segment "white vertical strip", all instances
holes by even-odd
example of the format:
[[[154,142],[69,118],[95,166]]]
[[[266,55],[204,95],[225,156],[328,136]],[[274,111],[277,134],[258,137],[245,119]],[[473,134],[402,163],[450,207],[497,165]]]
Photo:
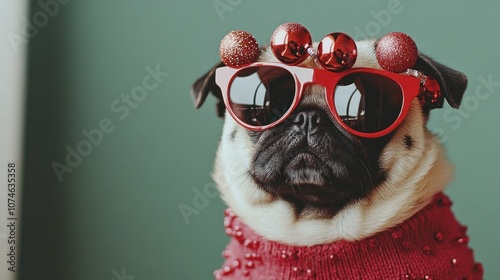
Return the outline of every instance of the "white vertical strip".
[[[23,149],[24,119],[24,102],[26,75],[26,64],[28,36],[26,24],[28,9],[28,0],[0,0],[0,7],[0,143],[0,280],[13,280],[17,278],[19,267],[20,240],[21,210],[21,177]]]

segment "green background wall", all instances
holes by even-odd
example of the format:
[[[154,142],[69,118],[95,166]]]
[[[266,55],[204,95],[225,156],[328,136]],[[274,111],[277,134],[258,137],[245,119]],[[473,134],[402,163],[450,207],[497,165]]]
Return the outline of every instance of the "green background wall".
[[[395,0],[369,1],[283,1],[217,0],[231,7],[219,16],[214,8],[214,1],[96,0],[71,0],[58,10],[31,40],[29,51],[25,178],[22,245],[21,279],[73,280],[114,279],[124,271],[138,280],[169,279],[211,279],[213,270],[219,267],[222,261],[220,254],[227,241],[222,224],[224,206],[219,198],[208,198],[208,205],[186,223],[178,208],[181,203],[192,206],[196,191],[211,186],[210,172],[223,121],[215,117],[214,100],[209,98],[201,111],[194,110],[189,93],[191,83],[218,61],[218,46],[221,38],[232,29],[244,29],[254,34],[260,43],[267,43],[275,27],[284,22],[296,21],[305,25],[317,41],[330,32],[341,31],[354,35],[357,27],[379,37],[391,31],[401,31],[410,34],[423,52],[456,69],[463,71],[469,78],[466,102],[460,111],[451,111],[449,106],[433,113],[429,127],[442,135],[449,157],[456,164],[456,175],[447,192],[455,202],[453,208],[460,221],[468,226],[476,258],[484,264],[487,278],[492,279],[500,274],[498,263],[500,219],[500,189],[498,184],[500,152],[499,114],[500,86],[491,87],[489,96],[480,99],[475,92],[482,78],[500,82],[498,47],[500,43],[498,34],[500,1],[421,1],[399,0],[401,11],[386,22],[377,23],[375,15]],[[82,132],[98,128],[101,121],[108,118],[115,130],[104,135],[100,143],[59,181],[52,168],[53,161],[65,164],[66,146],[76,150],[79,142],[86,139]],[[111,105],[144,81],[148,66],[154,68],[158,65],[161,71],[170,73],[127,115],[114,112]],[[33,0],[28,19],[43,9]],[[479,92],[488,93],[484,87]]]

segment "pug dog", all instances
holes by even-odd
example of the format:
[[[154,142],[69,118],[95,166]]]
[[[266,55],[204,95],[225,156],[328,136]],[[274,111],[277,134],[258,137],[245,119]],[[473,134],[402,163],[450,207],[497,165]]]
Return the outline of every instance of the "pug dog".
[[[301,63],[290,66],[277,59],[270,46],[260,47],[257,61],[240,69],[228,67],[221,62],[194,83],[191,92],[196,109],[201,107],[209,93],[218,99],[217,114],[224,119],[223,130],[215,161],[213,176],[224,202],[228,205],[224,225],[231,241],[223,253],[224,265],[214,273],[216,279],[482,279],[483,270],[480,263],[476,263],[467,242],[466,228],[457,221],[450,209],[451,201],[442,193],[452,179],[453,167],[447,159],[437,136],[425,128],[431,110],[446,101],[458,109],[468,81],[463,74],[439,63],[420,52],[412,69],[416,74],[411,79],[426,77],[439,85],[439,96],[415,92],[423,87],[404,88],[403,74],[383,70],[376,54],[378,39],[355,41],[357,57],[349,75],[323,69],[315,57],[309,56]],[[317,77],[296,82],[311,72]],[[236,83],[258,79],[253,85]],[[408,94],[415,98],[399,97]]]

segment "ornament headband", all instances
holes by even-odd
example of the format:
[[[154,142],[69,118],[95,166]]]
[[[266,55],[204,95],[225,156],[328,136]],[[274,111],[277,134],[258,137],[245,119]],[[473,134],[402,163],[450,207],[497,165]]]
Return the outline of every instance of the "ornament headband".
[[[338,32],[329,34],[320,41],[316,51],[313,49],[311,36],[309,32],[303,25],[296,23],[284,23],[275,29],[271,37],[271,49],[275,57],[284,64],[293,65],[299,64],[311,56],[325,69],[336,72],[342,71],[352,67],[357,59],[357,48],[353,39],[346,34]],[[388,34],[379,40],[376,49],[376,58],[381,67],[385,70],[398,73],[404,72],[414,66],[418,57],[418,50],[416,44],[410,36],[399,32],[394,32]],[[223,38],[220,45],[220,56],[223,63],[231,68],[238,68],[257,61],[259,54],[259,48],[256,39],[249,32],[238,30],[232,31]]]

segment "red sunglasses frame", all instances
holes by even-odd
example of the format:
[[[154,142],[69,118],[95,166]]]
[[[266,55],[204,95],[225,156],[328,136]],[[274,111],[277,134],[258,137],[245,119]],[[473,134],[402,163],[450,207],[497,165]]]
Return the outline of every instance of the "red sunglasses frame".
[[[410,108],[412,100],[420,96],[422,92],[422,86],[425,81],[426,76],[413,70],[413,76],[406,75],[373,68],[351,68],[341,72],[332,72],[324,69],[316,68],[308,68],[297,66],[292,66],[274,62],[257,62],[240,68],[222,67],[216,69],[215,79],[222,92],[222,96],[227,110],[234,120],[240,125],[248,130],[259,131],[265,130],[273,127],[281,123],[289,117],[298,105],[304,93],[305,86],[309,84],[318,84],[324,87],[325,97],[331,112],[335,119],[345,130],[354,135],[365,138],[377,138],[386,135],[399,126],[406,116]],[[360,132],[353,129],[346,125],[338,114],[334,102],[334,98],[328,98],[333,94],[338,83],[344,77],[354,73],[365,73],[379,75],[390,79],[398,84],[402,91],[403,96],[401,109],[397,118],[392,125],[381,131],[375,132]],[[230,87],[237,73],[247,68],[266,66],[282,68],[291,73],[295,81],[295,86],[296,92],[292,104],[285,114],[275,122],[262,126],[254,126],[246,124],[237,117],[232,108],[229,96],[230,91]]]

